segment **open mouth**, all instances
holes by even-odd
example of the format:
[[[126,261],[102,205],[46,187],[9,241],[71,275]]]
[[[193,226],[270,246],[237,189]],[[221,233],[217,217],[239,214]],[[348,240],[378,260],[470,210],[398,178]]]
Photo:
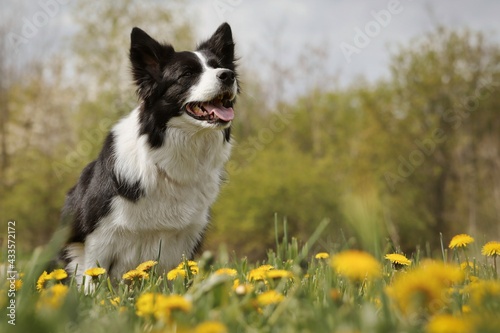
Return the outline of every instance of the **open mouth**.
[[[230,94],[226,93],[218,96],[214,99],[209,101],[199,102],[189,102],[186,106],[186,110],[189,115],[194,118],[198,120],[205,121],[212,123],[227,123],[231,121],[234,117],[233,103],[234,97]]]

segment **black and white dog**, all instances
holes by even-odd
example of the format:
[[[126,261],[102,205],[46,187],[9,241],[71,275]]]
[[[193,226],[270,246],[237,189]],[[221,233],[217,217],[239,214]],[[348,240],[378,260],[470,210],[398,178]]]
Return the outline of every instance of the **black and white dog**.
[[[112,128],[97,159],[85,167],[76,186],[69,191],[62,214],[63,222],[71,223],[71,236],[62,254],[68,273],[76,272],[79,283],[85,270],[98,265],[106,269],[111,278],[120,278],[122,274],[146,260],[158,260],[158,267],[162,272],[170,269],[181,261],[183,255],[190,258],[198,251],[209,220],[209,209],[216,199],[224,172],[224,165],[229,158],[231,149],[230,128],[234,115],[233,106],[239,87],[236,71],[232,33],[229,24],[223,23],[209,39],[199,45],[195,52],[176,52],[171,45],[159,43],[139,28],[134,28],[131,33],[130,57],[132,72],[141,104]]]

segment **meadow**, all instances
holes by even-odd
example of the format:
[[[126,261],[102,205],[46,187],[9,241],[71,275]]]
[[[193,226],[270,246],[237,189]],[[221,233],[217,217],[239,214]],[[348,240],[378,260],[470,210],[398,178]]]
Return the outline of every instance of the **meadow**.
[[[138,106],[129,69],[128,49],[131,27],[144,27],[179,50],[191,50],[200,41],[197,16],[182,7],[186,0],[168,1],[129,0],[100,2],[73,0],[59,15],[74,33],[62,38],[60,25],[41,31],[16,53],[7,42],[13,32],[21,32],[28,19],[44,13],[35,1],[18,1],[36,14],[8,4],[0,24],[0,221],[10,221],[0,233],[0,332],[44,333],[115,332],[433,332],[500,332],[500,285],[497,264],[500,247],[500,45],[494,33],[438,25],[415,37],[387,48],[386,76],[371,82],[361,74],[350,81],[341,73],[331,74],[325,64],[339,61],[336,53],[328,54],[321,43],[297,42],[304,51],[283,62],[279,52],[288,53],[280,35],[294,36],[293,25],[269,33],[247,54],[239,48],[242,91],[238,99],[233,127],[234,147],[227,169],[228,180],[212,210],[213,226],[206,235],[206,251],[192,261],[186,259],[170,272],[160,272],[153,258],[128,272],[118,281],[110,281],[106,271],[96,267],[85,274],[93,289],[87,294],[66,271],[46,269],[46,263],[54,256],[63,237],[51,238],[58,227],[65,194],[74,185],[84,167],[97,156],[112,125]],[[251,9],[249,0],[236,9],[261,26],[261,12]],[[238,50],[244,32],[234,25],[234,35]],[[382,38],[361,52],[370,56]],[[286,216],[288,224],[280,224],[271,216]],[[397,23],[384,32],[397,36]],[[350,17],[346,12],[337,12],[330,17]],[[261,48],[274,50],[267,57],[260,53]],[[38,40],[47,40],[46,50]]]
[[[40,264],[51,249],[37,250],[28,261],[20,263],[16,279],[10,281],[3,277],[0,303],[5,312],[0,325],[0,332],[194,332],[198,333],[251,332],[498,332],[500,325],[500,282],[497,275],[496,260],[500,252],[500,243],[495,241],[479,244],[468,234],[458,234],[450,240],[441,240],[441,256],[433,259],[418,250],[408,256],[396,252],[375,254],[352,248],[349,241],[331,245],[328,252],[313,252],[313,246],[328,223],[323,221],[308,241],[300,245],[298,240],[288,235],[285,226],[282,239],[278,239],[278,225],[276,225],[276,247],[268,250],[266,261],[254,262],[228,254],[223,248],[216,254],[207,251],[194,261],[183,260],[177,267],[166,273],[157,272],[155,257],[125,273],[120,281],[110,281],[104,269],[97,267],[86,271],[85,279],[90,279],[92,287],[88,292],[62,269],[40,272]],[[10,305],[15,298],[15,310]],[[473,255],[480,250],[479,258]]]

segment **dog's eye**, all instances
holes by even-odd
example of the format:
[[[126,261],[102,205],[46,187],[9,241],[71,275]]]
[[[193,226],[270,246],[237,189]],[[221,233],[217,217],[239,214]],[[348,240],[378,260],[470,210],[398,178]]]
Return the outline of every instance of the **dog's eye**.
[[[189,71],[187,71],[183,73],[182,76],[183,77],[189,77],[193,75],[193,72]]]

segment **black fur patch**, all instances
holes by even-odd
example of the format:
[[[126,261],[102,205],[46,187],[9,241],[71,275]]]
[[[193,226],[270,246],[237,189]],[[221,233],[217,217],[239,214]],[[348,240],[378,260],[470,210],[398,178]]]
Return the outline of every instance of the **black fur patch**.
[[[229,128],[224,129],[224,139],[226,142],[230,142],[231,132],[231,127],[227,127]]]
[[[233,41],[231,28],[228,23],[223,23],[209,39],[199,44],[197,50],[202,51],[207,51],[213,55],[212,57],[207,57],[207,62],[213,67],[221,67],[230,69],[235,71],[236,63],[235,65],[234,51],[235,45]]]
[[[123,180],[118,180],[114,172],[115,157],[114,156],[114,137],[111,132],[107,137],[102,150],[98,158],[85,167],[76,186],[68,192],[65,205],[62,212],[62,216],[63,222],[68,222],[72,223],[72,230],[69,242],[84,242],[86,236],[95,230],[100,219],[108,215],[110,211],[113,197],[119,195],[131,201],[137,201],[143,193],[139,183],[130,184]]]

